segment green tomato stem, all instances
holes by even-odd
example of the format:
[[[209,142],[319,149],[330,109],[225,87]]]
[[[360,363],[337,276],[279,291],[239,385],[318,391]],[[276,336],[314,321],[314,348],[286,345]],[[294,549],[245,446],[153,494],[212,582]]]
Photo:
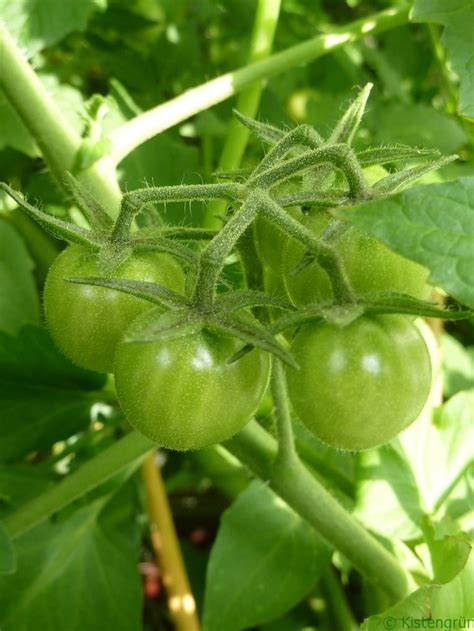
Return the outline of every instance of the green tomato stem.
[[[355,42],[371,34],[375,34],[408,23],[409,5],[403,4],[353,22],[341,28],[335,28],[333,33],[320,35],[232,72],[225,74],[188,91],[183,94],[137,116],[117,129],[111,134],[113,159],[117,164],[137,147],[161,132],[206,109],[231,97],[253,83],[284,72],[327,54],[350,42]]]
[[[274,467],[282,467],[291,466],[294,461],[298,458],[295,448],[293,432],[288,400],[286,377],[282,364],[278,358],[273,357],[272,366],[272,370],[271,387],[274,406],[274,413],[277,424],[278,446],[278,452]]]
[[[58,183],[65,191],[64,178],[67,171],[73,171],[77,152],[81,144],[81,138],[66,119],[29,64],[6,28],[0,23],[0,87],[4,92],[9,103],[19,116],[41,150],[44,159]],[[117,214],[119,208],[121,193],[110,161],[102,160],[80,174],[79,178],[102,204],[113,217]]]
[[[256,62],[267,57],[271,51],[280,12],[281,0],[259,0],[256,12],[248,59],[249,63]],[[242,158],[251,132],[233,117],[217,169],[223,171],[238,169]],[[260,102],[264,82],[260,80],[249,85],[241,91],[236,104],[236,110],[252,118],[256,115]],[[210,203],[206,209],[203,225],[207,227],[219,227],[221,222],[219,217],[225,211],[225,205],[220,199]]]
[[[147,453],[156,446],[150,441],[136,432],[132,432],[103,451],[55,486],[33,499],[4,520],[4,526],[11,538],[15,539],[106,480]]]
[[[339,504],[337,500],[314,478],[300,461],[295,459],[291,466],[274,466],[277,450],[276,442],[259,424],[252,420],[240,434],[225,443],[225,447],[251,469],[256,475],[264,480],[270,480],[271,488],[330,543],[344,555],[367,578],[380,586],[395,600],[399,600],[406,596],[415,586],[412,579],[391,553]]]

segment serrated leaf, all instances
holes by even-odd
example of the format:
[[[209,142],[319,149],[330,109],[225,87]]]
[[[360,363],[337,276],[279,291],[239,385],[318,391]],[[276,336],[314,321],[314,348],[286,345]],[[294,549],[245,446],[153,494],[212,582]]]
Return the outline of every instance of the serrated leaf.
[[[430,283],[440,286],[462,303],[474,309],[474,276],[472,272],[474,265],[474,177],[466,177],[456,181],[413,188],[391,198],[364,203],[351,208],[334,211],[336,215],[377,238],[394,251],[427,267],[430,271]]]
[[[42,524],[17,539],[18,561],[17,573],[0,579],[0,624],[3,631],[29,631],[40,628],[44,631],[56,631],[64,627],[71,631],[102,631],[107,628],[123,631],[141,631],[142,588],[137,570],[138,550],[137,522],[135,518],[135,494],[131,485],[126,485],[117,494],[100,498],[54,520]]]
[[[307,595],[329,563],[330,550],[307,524],[263,483],[254,481],[224,514],[218,535],[212,550],[208,567],[203,619],[203,626],[208,631],[235,631],[257,625],[279,617],[300,601]]]
[[[365,451],[357,455],[356,462],[356,502],[354,514],[366,527],[388,538],[395,538],[405,541],[417,538],[421,533],[419,524],[424,512],[418,490],[417,483],[409,464],[401,452],[390,444],[382,448]]]
[[[467,534],[457,532],[453,527],[453,534],[444,534],[445,527],[439,528],[439,524],[434,523],[426,516],[422,521],[422,527],[425,538],[429,548],[435,581],[439,583],[447,583],[454,579],[461,571],[465,566],[471,551],[471,547]],[[443,530],[441,537],[437,530]]]
[[[9,225],[6,221],[0,220],[0,330],[10,334],[15,334],[22,325],[28,322],[35,323],[39,321],[39,299],[32,271],[33,263],[20,236],[13,226]]]
[[[90,391],[98,390],[105,384],[105,377],[76,367],[57,350],[47,331],[37,326],[27,325],[20,330],[16,338],[0,332],[0,462],[8,462],[26,455],[29,451],[43,449],[86,428],[90,421],[90,408],[94,401]]]
[[[415,22],[431,22],[443,24],[445,28],[441,41],[446,48],[453,68],[460,78],[461,84],[461,90],[459,110],[464,116],[474,118],[474,59],[472,53],[472,26],[474,22],[474,5],[472,0],[427,0],[416,0],[411,12],[410,19]]]
[[[43,48],[52,45],[71,32],[85,29],[89,16],[97,5],[97,0],[76,0],[72,2],[64,2],[60,0],[37,1],[25,0],[0,0],[0,13],[9,30],[15,37],[22,48],[31,56]]]
[[[6,531],[1,522],[0,523],[0,575],[13,573],[16,569],[16,561],[14,549],[11,541]]]

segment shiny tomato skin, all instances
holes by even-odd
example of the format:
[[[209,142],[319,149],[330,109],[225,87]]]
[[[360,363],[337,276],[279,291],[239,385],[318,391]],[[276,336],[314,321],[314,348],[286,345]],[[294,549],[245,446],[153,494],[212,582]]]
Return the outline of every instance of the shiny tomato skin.
[[[366,296],[370,293],[391,291],[405,293],[421,299],[428,299],[431,294],[431,288],[427,283],[428,271],[423,267],[393,252],[380,242],[351,226],[347,231],[334,242],[335,248],[340,257],[355,293],[360,296]],[[301,261],[306,251],[305,247],[290,238],[283,249],[282,273],[287,292],[294,304],[301,307],[312,303],[332,301],[333,295],[332,288],[326,272],[316,261],[295,274],[295,269]],[[303,218],[302,223],[312,230],[316,236],[322,236],[332,219],[326,211],[317,211],[313,214]]]
[[[361,317],[343,328],[329,323],[307,324],[296,333],[291,350],[301,370],[289,368],[287,372],[289,396],[297,416],[321,441],[336,448],[347,450],[363,450],[388,442],[417,418],[429,396],[431,385],[431,364],[429,352],[422,336],[409,317],[387,316]]]
[[[44,289],[44,307],[47,325],[58,347],[75,363],[84,368],[101,372],[111,372],[116,347],[124,331],[138,315],[152,307],[152,303],[124,293],[101,287],[76,284],[65,281],[64,277],[82,277],[103,276],[99,268],[97,256],[94,252],[77,245],[70,245],[58,256],[49,270]],[[182,268],[170,255],[161,253],[135,253],[115,270],[111,277],[153,282],[164,285],[179,292],[184,290],[185,277]]]
[[[231,364],[227,362],[243,345],[242,341],[223,333],[208,329],[202,329],[197,332],[145,343],[123,342],[118,345],[115,362],[115,376],[117,393],[122,409],[131,425],[140,432],[163,447],[181,451],[196,449],[223,441],[240,431],[256,411],[268,384],[270,366],[269,355],[257,348]],[[140,318],[132,325],[131,330],[140,325]]]

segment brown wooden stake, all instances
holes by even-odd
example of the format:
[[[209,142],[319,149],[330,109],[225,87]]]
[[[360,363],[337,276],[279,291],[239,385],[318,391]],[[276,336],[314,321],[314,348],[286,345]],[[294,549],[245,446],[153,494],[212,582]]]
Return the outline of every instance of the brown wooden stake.
[[[157,560],[162,573],[163,584],[167,592],[168,604],[171,615],[178,631],[199,631],[200,627],[196,612],[195,601],[190,586],[182,556],[178,539],[161,473],[155,462],[155,452],[150,452],[145,459],[142,466],[142,475],[145,487],[150,525],[152,543]]]

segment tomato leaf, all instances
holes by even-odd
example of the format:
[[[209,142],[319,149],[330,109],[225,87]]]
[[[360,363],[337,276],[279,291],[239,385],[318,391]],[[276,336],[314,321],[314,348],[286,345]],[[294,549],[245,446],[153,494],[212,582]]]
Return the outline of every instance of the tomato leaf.
[[[64,439],[86,428],[90,421],[90,408],[94,400],[90,391],[99,390],[105,382],[105,377],[76,367],[57,350],[47,331],[34,325],[27,325],[20,330],[17,337],[12,337],[0,332],[0,417],[3,421],[0,425],[0,462],[10,461],[23,456],[33,449],[39,450],[47,448],[59,440]]]
[[[75,510],[60,514],[56,520],[47,521],[17,539],[18,567],[16,574],[0,579],[0,623],[3,631],[13,631],[40,628],[44,631],[55,631],[66,626],[69,631],[102,631],[105,627],[120,631],[138,631],[142,629],[141,616],[141,587],[136,567],[138,554],[137,523],[135,516],[135,493],[128,483],[117,493],[99,498]]]
[[[335,211],[336,215],[377,238],[396,252],[427,267],[430,271],[430,282],[441,287],[462,303],[474,308],[474,277],[472,273],[474,262],[474,177],[466,177],[453,182],[416,187],[388,199],[366,202],[351,208]]]
[[[310,527],[263,483],[254,481],[224,514],[216,541],[212,550],[208,567],[203,618],[203,626],[209,631],[232,631],[251,627],[277,618],[303,599],[309,592],[329,562],[330,550]]]
[[[13,573],[16,569],[16,561],[14,549],[10,539],[1,522],[0,523],[0,575],[5,574],[9,574]]]
[[[39,300],[32,272],[33,264],[21,238],[13,226],[4,221],[0,221],[0,329],[10,334],[15,334],[20,327],[27,322],[36,323],[39,319]]]
[[[426,516],[422,521],[422,527],[424,535],[430,551],[431,558],[434,576],[436,582],[447,583],[454,579],[465,566],[471,551],[471,546],[467,534],[458,532],[458,527],[453,524],[449,524],[447,529],[445,523],[434,523]]]
[[[441,41],[447,49],[453,68],[460,78],[461,86],[459,109],[460,113],[467,117],[474,118],[474,64],[472,54],[472,26],[474,22],[474,8],[472,0],[452,0],[448,3],[444,0],[416,0],[412,9],[410,17],[413,22],[420,22],[439,23],[444,25],[444,32]]]

